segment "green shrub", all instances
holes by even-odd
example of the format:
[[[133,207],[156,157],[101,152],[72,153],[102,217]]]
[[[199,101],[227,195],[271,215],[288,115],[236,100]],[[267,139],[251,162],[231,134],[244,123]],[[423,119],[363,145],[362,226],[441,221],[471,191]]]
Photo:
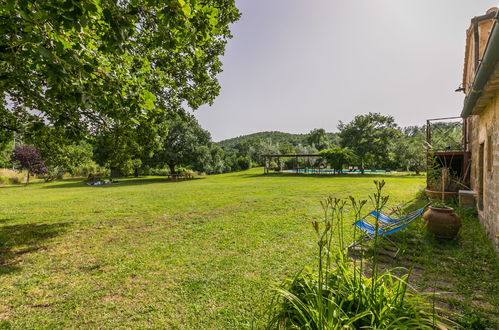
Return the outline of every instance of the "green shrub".
[[[87,177],[91,174],[95,176],[104,177],[106,177],[110,175],[110,170],[100,166],[96,163],[92,161],[90,161],[81,166],[80,166],[74,170],[73,175],[77,177]]]
[[[43,179],[46,182],[50,182],[57,179],[58,180],[62,179],[65,173],[65,170],[61,167],[55,166],[57,167],[49,167],[47,172],[42,175],[38,176],[38,177]]]
[[[177,168],[176,166],[176,172],[179,174],[191,173],[194,172],[184,167],[182,167],[178,166]]]
[[[251,163],[252,165],[251,159],[248,157],[242,157],[242,156],[237,158],[237,164],[239,169],[242,170],[246,170],[251,168]]]
[[[170,173],[169,169],[165,168],[149,168],[147,172],[148,175],[159,176],[165,176],[169,174],[171,174]]]

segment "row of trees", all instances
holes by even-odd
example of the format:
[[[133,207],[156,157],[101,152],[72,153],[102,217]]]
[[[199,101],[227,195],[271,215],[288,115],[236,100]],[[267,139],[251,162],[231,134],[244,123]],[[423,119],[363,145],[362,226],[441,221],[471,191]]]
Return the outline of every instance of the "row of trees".
[[[155,169],[168,168],[170,173],[174,173],[185,168],[210,174],[227,172],[250,168],[251,162],[249,158],[239,156],[235,153],[227,152],[211,140],[211,136],[209,132],[201,128],[194,116],[181,112],[177,112],[163,123],[164,130],[159,130],[154,145],[142,146],[139,133],[134,139],[124,132],[119,134],[115,131],[108,135],[101,135],[83,140],[76,143],[62,140],[55,133],[53,128],[47,130],[47,134],[41,135],[28,135],[18,138],[18,145],[13,152],[9,152],[11,144],[2,152],[3,166],[14,166],[19,169],[27,170],[30,175],[36,174],[43,177],[48,181],[61,176],[65,173],[73,175],[85,175],[91,172],[99,172],[102,168],[110,170],[112,176],[134,175],[154,173]],[[147,138],[142,141],[147,142]]]
[[[370,113],[363,115],[358,115],[349,123],[338,123],[338,133],[329,133],[322,129],[315,129],[299,138],[295,135],[289,135],[290,139],[287,141],[280,137],[278,142],[273,141],[272,138],[254,138],[249,140],[241,138],[239,143],[232,141],[227,149],[236,152],[237,156],[248,157],[255,163],[263,165],[263,154],[313,154],[320,153],[324,156],[320,163],[328,163],[332,168],[340,171],[344,165],[357,165],[362,172],[367,167],[382,169],[391,169],[412,170],[418,172],[424,169],[426,163],[425,144],[425,128],[416,126],[401,128],[396,124],[394,118],[376,113]],[[284,167],[309,166],[314,166],[314,164],[296,164],[296,159],[291,158],[286,160]]]
[[[22,137],[23,144],[34,145],[44,165],[37,167],[45,171],[37,171],[48,180],[59,177],[64,173],[79,175],[94,171],[99,167],[111,169],[111,176],[149,174],[154,173],[155,169],[168,168],[169,172],[174,173],[185,168],[210,174],[214,174],[247,169],[254,165],[263,165],[263,154],[319,154],[324,155],[318,162],[340,172],[346,165],[357,165],[362,172],[367,167],[379,169],[396,169],[420,171],[425,167],[424,127],[398,128],[392,117],[373,113],[357,116],[347,124],[342,123],[338,125],[339,133],[328,133],[323,129],[315,129],[298,139],[295,135],[288,135],[293,139],[287,142],[281,135],[278,142],[273,142],[271,138],[241,139],[242,143],[232,143],[228,148],[224,142],[214,143],[211,139],[210,133],[201,127],[193,115],[177,111],[162,122],[162,129],[157,130],[155,140],[147,136],[148,132],[110,130],[108,134],[98,135],[76,143],[62,139],[58,136],[55,128],[47,127],[45,134],[26,135]],[[318,166],[318,164],[297,164],[294,157],[288,159],[283,165],[288,168]],[[12,160],[19,168],[26,168],[16,157],[14,152]],[[12,166],[6,161],[5,152],[0,154],[0,158],[5,166]],[[31,149],[27,154],[35,155]],[[6,151],[12,146],[7,144]]]

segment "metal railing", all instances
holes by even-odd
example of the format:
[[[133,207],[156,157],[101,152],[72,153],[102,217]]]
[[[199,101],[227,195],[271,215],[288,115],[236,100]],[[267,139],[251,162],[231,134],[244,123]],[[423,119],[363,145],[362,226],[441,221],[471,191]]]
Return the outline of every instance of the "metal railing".
[[[467,137],[466,134],[466,121],[460,117],[449,117],[445,118],[428,119],[426,127],[426,145],[428,151],[439,152],[461,152],[466,150]]]

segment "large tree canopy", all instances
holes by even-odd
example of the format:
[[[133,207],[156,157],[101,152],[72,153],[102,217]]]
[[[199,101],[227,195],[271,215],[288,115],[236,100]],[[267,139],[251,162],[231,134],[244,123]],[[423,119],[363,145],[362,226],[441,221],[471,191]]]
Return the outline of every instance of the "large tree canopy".
[[[162,148],[155,155],[153,161],[157,164],[164,165],[168,165],[171,173],[176,173],[176,166],[183,165],[189,165],[199,163],[200,159],[204,159],[208,162],[210,157],[209,152],[209,146],[211,142],[211,137],[209,132],[201,128],[194,116],[187,114],[180,113],[169,119],[167,124],[168,130],[164,132],[164,138]]]
[[[392,116],[387,116],[376,113],[368,113],[370,114],[356,116],[350,123],[345,124],[340,121],[338,128],[340,132],[341,143],[343,147],[347,147],[353,151],[359,159],[361,167],[361,171],[364,172],[364,166],[366,159],[371,158],[373,162],[378,162],[382,163],[388,156],[389,147],[393,139],[400,133],[397,129],[397,125]]]
[[[306,139],[308,143],[312,146],[313,146],[319,150],[323,150],[329,147],[329,142],[328,137],[326,132],[324,128],[320,128],[318,129],[314,129],[310,131]]]
[[[226,41],[231,37],[228,25],[240,17],[233,0],[126,0],[122,1],[102,0],[0,0],[0,139],[12,138],[9,133],[26,129],[34,131],[43,126],[60,127],[68,137],[78,137],[103,130],[108,131],[115,126],[132,128],[146,122],[151,122],[157,113],[177,109],[185,104],[195,109],[205,103],[211,103],[220,91],[216,76],[221,70],[220,56],[224,53]]]
[[[326,149],[319,152],[331,167],[333,169],[338,173],[342,173],[343,167],[348,164],[356,161],[356,156],[351,150],[347,148],[342,148],[336,146],[330,149]]]

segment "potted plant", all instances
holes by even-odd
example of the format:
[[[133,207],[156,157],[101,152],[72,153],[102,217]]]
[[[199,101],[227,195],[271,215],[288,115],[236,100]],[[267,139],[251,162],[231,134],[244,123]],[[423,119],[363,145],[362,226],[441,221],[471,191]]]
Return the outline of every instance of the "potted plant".
[[[435,203],[424,213],[423,217],[425,221],[426,227],[428,231],[435,235],[436,238],[443,239],[454,239],[457,235],[461,227],[461,221],[459,216],[455,213],[453,208],[446,205],[442,203]]]

